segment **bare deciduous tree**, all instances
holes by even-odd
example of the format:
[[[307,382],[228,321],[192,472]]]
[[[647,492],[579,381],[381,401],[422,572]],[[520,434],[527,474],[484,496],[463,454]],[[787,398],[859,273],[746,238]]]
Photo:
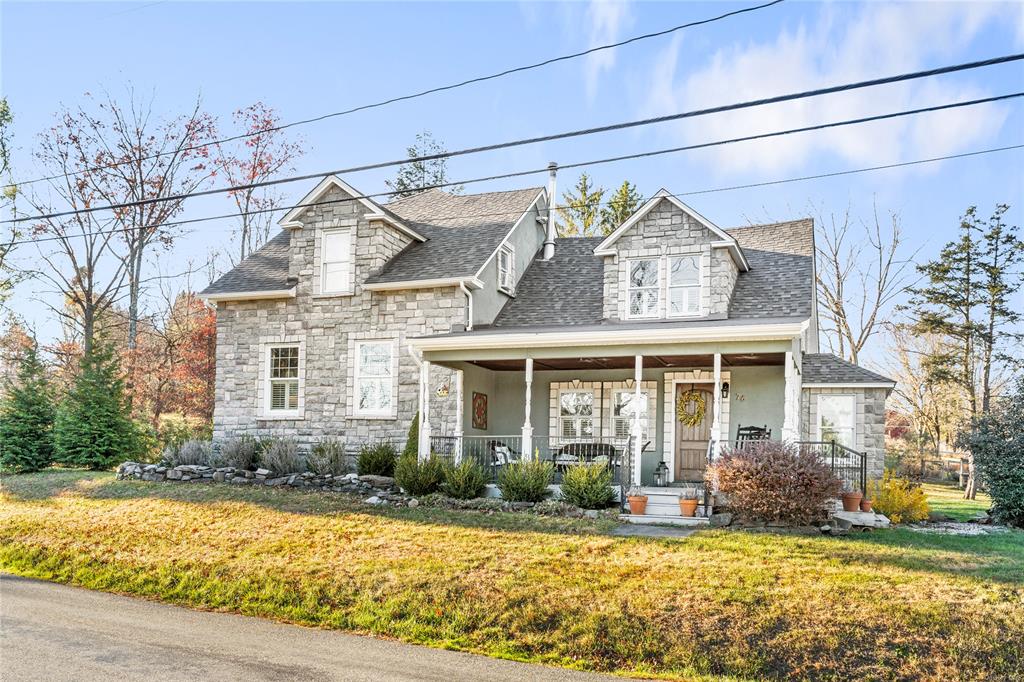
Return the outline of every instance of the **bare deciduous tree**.
[[[879,330],[880,316],[909,288],[913,265],[910,258],[901,257],[902,233],[898,213],[889,214],[889,227],[883,228],[875,205],[871,222],[854,221],[849,208],[841,215],[832,214],[827,224],[819,217],[820,228],[816,245],[818,262],[816,277],[819,296],[820,314],[827,325],[822,328],[831,351],[855,364],[869,339]]]
[[[239,217],[233,238],[236,242],[227,253],[230,264],[235,265],[269,240],[274,221],[273,210],[282,205],[283,195],[269,187],[244,187],[270,179],[280,172],[293,170],[292,163],[304,152],[298,141],[288,139],[287,133],[279,128],[279,118],[274,110],[260,101],[233,113],[235,125],[241,127],[244,138],[218,146],[216,164],[231,186],[244,186],[229,194],[236,206]]]

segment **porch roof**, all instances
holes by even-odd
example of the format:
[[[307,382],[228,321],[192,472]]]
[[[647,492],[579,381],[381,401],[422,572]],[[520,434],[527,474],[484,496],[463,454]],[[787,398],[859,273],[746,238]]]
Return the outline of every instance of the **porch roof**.
[[[596,356],[592,357],[539,357],[533,359],[534,371],[591,370],[615,370],[634,369],[634,356]],[[681,355],[659,355],[644,356],[644,368],[672,370],[711,367],[714,361],[713,354]],[[726,353],[721,356],[723,368],[742,366],[783,366],[785,356],[784,352],[766,352],[762,353]],[[466,362],[493,371],[525,371],[525,359],[480,359]]]
[[[819,353],[817,354],[805,354],[802,359],[803,379],[803,385],[808,386],[861,385],[866,387],[872,385],[890,388],[895,387],[895,381],[887,377],[842,359],[833,354]]]

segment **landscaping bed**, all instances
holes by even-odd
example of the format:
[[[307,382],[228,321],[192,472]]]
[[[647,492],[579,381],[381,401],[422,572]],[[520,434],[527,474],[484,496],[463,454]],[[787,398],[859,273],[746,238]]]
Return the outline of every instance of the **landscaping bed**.
[[[110,474],[50,470],[4,479],[0,493],[0,568],[14,573],[207,609],[223,610],[516,659],[613,672],[685,679],[939,679],[1006,680],[1024,677],[1024,533],[1011,531],[974,537],[929,535],[898,529],[844,537],[707,529],[684,540],[610,537],[613,520],[471,511],[428,506],[368,505],[359,496],[263,485],[179,485],[117,480]]]

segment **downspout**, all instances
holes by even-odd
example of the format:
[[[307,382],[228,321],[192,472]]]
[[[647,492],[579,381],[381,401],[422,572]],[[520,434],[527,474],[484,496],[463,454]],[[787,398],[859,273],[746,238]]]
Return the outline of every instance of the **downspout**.
[[[472,331],[473,327],[473,299],[471,290],[466,285],[464,281],[460,281],[460,289],[465,293],[467,300],[467,314],[465,327],[466,331]]]
[[[556,201],[556,178],[558,165],[555,161],[548,164],[549,176],[547,196],[547,226],[546,238],[543,244],[543,260],[550,260],[554,257],[556,228],[555,225],[554,205]]]

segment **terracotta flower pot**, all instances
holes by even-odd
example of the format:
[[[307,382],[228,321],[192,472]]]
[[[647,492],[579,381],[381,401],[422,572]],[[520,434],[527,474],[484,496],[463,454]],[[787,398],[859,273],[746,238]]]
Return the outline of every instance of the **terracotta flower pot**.
[[[860,505],[863,495],[861,492],[846,492],[842,494],[842,502],[844,511],[849,512],[855,512],[860,511]]]
[[[873,502],[869,498],[865,498],[860,501],[860,511],[865,512],[872,512],[872,506]]]
[[[698,504],[698,499],[688,499],[680,498],[679,503],[681,515],[684,517],[694,517]]]
[[[630,509],[631,515],[643,515],[645,514],[648,498],[647,496],[628,496],[628,502]]]

